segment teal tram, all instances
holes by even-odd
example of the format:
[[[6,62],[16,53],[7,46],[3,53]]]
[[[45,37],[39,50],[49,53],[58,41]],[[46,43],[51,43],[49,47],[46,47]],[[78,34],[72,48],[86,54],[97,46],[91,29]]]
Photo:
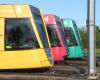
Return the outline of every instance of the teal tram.
[[[73,59],[71,58],[75,59],[75,58],[79,59],[83,59],[84,57],[84,51],[82,45],[82,43],[79,31],[76,24],[74,20],[70,19],[62,19],[62,22],[65,35],[68,46],[70,54],[69,54],[68,58],[71,59],[69,58]]]

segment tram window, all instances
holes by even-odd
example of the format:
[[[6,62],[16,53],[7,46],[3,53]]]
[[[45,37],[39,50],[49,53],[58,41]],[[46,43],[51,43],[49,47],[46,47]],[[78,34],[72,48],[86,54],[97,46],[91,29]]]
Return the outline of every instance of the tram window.
[[[62,29],[62,27],[61,22],[57,21],[56,21],[58,28],[58,29],[61,35],[62,39],[62,40],[65,46],[66,46],[67,42],[65,40],[65,35]]]
[[[67,27],[65,27],[64,31],[65,29],[65,33],[67,40],[67,44],[70,46],[77,46],[78,45],[74,35],[72,29]]]
[[[54,26],[53,25],[49,25],[47,28],[48,34],[50,39],[51,47],[56,47],[60,46],[60,41],[58,37],[57,33]]]
[[[40,15],[34,14],[33,15],[37,29],[41,40],[43,44],[44,49],[45,48],[49,48],[48,40],[47,37],[44,25],[42,19],[42,17]]]
[[[13,19],[11,18],[9,18],[5,20],[5,49],[8,50],[13,50],[28,49],[39,48],[39,45],[37,39],[35,35],[31,24],[30,19],[25,18]]]

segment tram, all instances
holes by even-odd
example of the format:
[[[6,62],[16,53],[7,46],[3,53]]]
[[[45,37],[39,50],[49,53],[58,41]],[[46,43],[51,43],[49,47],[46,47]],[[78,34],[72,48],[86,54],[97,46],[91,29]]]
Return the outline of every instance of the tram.
[[[47,33],[45,24],[44,23],[43,18],[39,9],[30,5],[24,5],[26,4],[18,5],[8,5],[4,4],[6,5],[0,5],[0,69],[20,69],[35,68],[39,68],[52,67],[53,65],[53,61],[52,56],[51,49]]]
[[[82,43],[79,31],[76,24],[74,20],[70,19],[62,19],[63,27],[64,27],[64,31],[66,36],[66,40],[69,47],[69,51],[70,53],[68,57],[69,58],[75,58],[73,59],[78,58],[84,58],[84,51],[82,45]]]
[[[58,16],[50,14],[45,14],[44,16],[44,20],[46,24],[47,30],[49,37],[52,50],[53,57],[54,61],[60,61],[64,60],[64,56],[65,58],[68,54],[68,50],[67,49],[69,48],[66,48],[66,42],[63,34],[61,20]]]

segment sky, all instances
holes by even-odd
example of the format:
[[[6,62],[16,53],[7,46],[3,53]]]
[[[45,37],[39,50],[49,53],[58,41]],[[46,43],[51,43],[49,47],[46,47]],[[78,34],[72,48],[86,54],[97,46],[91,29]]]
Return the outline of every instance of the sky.
[[[48,14],[54,14],[62,18],[70,18],[76,21],[76,22],[78,26],[79,27],[84,26],[86,25],[87,13],[87,0],[0,0],[0,4],[30,4],[34,6],[39,8],[43,13]],[[100,0],[96,0],[96,25],[99,25],[100,27]]]

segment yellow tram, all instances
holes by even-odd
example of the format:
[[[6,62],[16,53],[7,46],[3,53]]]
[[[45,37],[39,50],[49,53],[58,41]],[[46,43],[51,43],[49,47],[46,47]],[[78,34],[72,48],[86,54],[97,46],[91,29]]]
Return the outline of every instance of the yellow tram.
[[[30,5],[0,5],[0,69],[22,69],[33,68],[37,68],[52,67],[53,65],[53,61],[51,51],[50,45],[46,29],[43,19],[43,16],[42,18],[41,13],[38,8],[34,7]]]

